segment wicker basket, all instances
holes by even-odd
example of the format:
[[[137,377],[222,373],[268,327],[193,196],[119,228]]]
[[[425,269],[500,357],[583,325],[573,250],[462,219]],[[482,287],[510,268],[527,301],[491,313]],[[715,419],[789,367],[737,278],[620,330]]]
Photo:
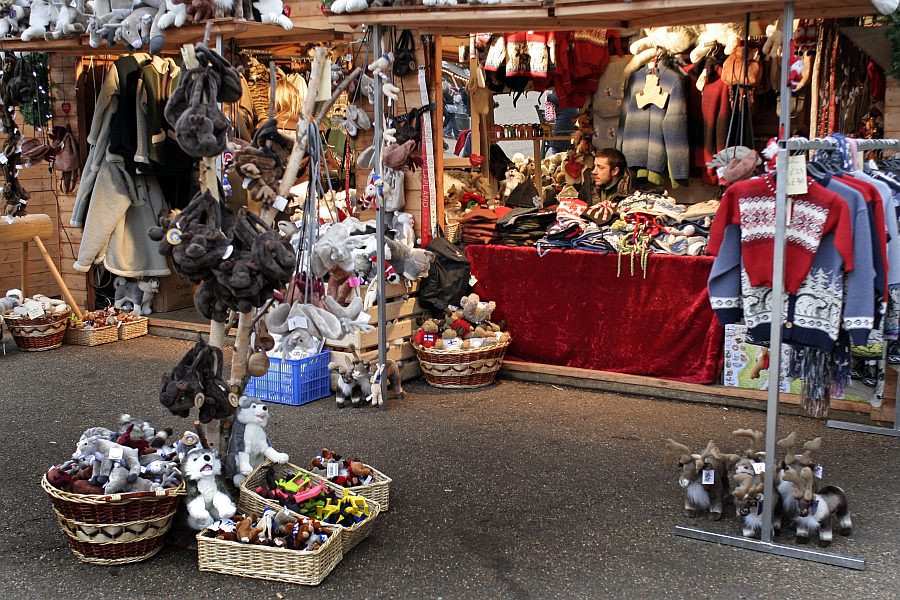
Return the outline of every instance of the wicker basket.
[[[148,325],[149,319],[145,317],[135,320],[121,323],[117,330],[119,340],[127,340],[147,335],[148,333]]]
[[[265,469],[273,463],[264,460],[239,486],[240,495],[238,506],[238,511],[248,514],[260,514],[266,508],[273,508],[281,510],[282,506],[277,501],[265,499],[254,491],[258,487],[264,483]],[[375,521],[381,510],[379,503],[368,498],[371,509],[371,515],[360,523],[348,528],[340,525],[333,525],[343,530],[342,542],[343,554],[346,554],[363,540],[370,535],[374,527]],[[300,471],[309,476],[311,480],[322,483],[334,492],[337,498],[342,498],[345,493],[345,489],[315,474],[294,465],[288,463],[275,466],[275,473],[277,478],[290,479]]]
[[[68,344],[84,346],[93,346],[118,341],[119,335],[116,327],[110,326],[91,328],[70,328],[66,330],[64,341]]]
[[[510,342],[506,341],[491,346],[469,350],[440,350],[433,348],[424,348],[413,342],[413,346],[416,352],[427,383],[435,387],[446,388],[477,388],[492,384],[502,364],[504,355]]]
[[[353,493],[362,496],[369,500],[373,500],[378,503],[381,511],[388,511],[389,507],[389,498],[390,486],[392,479],[383,473],[374,468],[369,465],[364,465],[372,470],[373,481],[369,484],[344,488]]]
[[[34,319],[9,315],[4,315],[4,320],[10,333],[18,346],[22,351],[42,351],[55,349],[61,346],[64,338],[69,318],[70,310],[61,315],[45,316]]]
[[[197,534],[198,562],[199,570],[235,575],[239,576],[305,585],[319,585],[342,559],[342,537],[345,532],[340,527],[328,528],[334,532],[322,547],[314,551],[303,551],[221,540],[210,537],[208,529]]]
[[[185,493],[183,483],[176,488],[152,492],[140,492],[100,496],[75,494],[55,488],[43,475],[41,486],[50,499],[54,513],[72,551],[78,559],[90,563],[104,565],[122,564],[143,561],[157,553],[163,545],[164,535],[171,526],[179,501],[179,496]]]

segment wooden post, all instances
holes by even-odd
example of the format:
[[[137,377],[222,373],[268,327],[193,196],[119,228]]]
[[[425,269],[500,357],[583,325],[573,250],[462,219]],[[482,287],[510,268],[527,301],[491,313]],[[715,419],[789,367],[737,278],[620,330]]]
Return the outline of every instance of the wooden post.
[[[62,291],[62,293],[72,310],[79,319],[82,319],[82,314],[57,268],[51,257],[39,236],[35,236],[33,240],[37,246],[40,253],[47,265],[52,275]],[[24,269],[23,274],[27,269],[27,264],[23,264]],[[24,258],[28,258],[26,252]]]
[[[24,298],[28,296],[28,273],[29,269],[28,264],[28,242],[22,242],[22,260],[21,283],[20,288]]]

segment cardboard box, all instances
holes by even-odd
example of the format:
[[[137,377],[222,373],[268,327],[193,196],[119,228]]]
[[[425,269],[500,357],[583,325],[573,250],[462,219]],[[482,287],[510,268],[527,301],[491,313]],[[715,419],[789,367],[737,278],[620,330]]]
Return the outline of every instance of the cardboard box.
[[[159,278],[160,288],[152,303],[152,309],[154,313],[160,313],[169,312],[193,306],[193,296],[196,286],[179,275],[175,270],[169,258],[169,267],[172,275]]]
[[[764,368],[760,369],[758,363],[762,356],[763,352],[769,350],[761,346],[750,344],[747,340],[747,327],[742,325],[725,325],[725,364],[723,376],[723,384],[728,387],[764,390],[768,390],[768,369]],[[780,391],[787,393],[799,393],[801,388],[801,380],[792,378],[785,378],[784,374],[789,366],[790,354],[790,347],[784,346],[781,353],[781,366]]]

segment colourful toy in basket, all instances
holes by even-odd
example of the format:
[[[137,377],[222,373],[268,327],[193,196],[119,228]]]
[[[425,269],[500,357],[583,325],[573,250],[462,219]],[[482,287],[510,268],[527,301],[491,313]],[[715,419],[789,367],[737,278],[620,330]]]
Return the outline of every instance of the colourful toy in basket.
[[[323,528],[321,523],[313,519],[305,517],[298,519],[286,510],[277,511],[268,507],[258,518],[246,515],[237,515],[232,519],[219,520],[210,525],[207,535],[222,540],[303,551],[315,551],[329,539],[331,532]]]
[[[346,487],[352,487],[360,485],[367,485],[373,481],[372,469],[362,462],[344,459],[339,455],[324,447],[319,454],[310,460],[310,471],[327,479],[333,483]],[[329,469],[334,475],[328,476]]]
[[[264,403],[243,395],[240,399],[226,459],[226,476],[231,478],[235,485],[239,485],[257,466],[267,459],[275,463],[284,464],[289,460],[288,454],[276,451],[271,445],[265,430],[269,417],[268,407]]]

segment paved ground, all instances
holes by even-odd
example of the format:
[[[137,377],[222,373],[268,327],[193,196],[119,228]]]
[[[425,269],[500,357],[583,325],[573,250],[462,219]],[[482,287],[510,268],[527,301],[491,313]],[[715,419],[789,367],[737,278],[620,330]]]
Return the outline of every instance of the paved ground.
[[[711,437],[730,449],[738,446],[730,432],[737,427],[763,428],[764,413],[626,397],[508,381],[479,392],[447,392],[418,383],[409,384],[410,397],[384,412],[338,408],[327,399],[302,407],[275,407],[270,432],[274,445],[302,461],[323,445],[357,454],[394,477],[390,512],[381,518],[373,535],[350,553],[321,586],[311,588],[198,572],[194,553],[169,546],[150,561],[132,566],[98,567],[80,563],[69,553],[38,483],[42,470],[66,457],[86,426],[114,424],[120,410],[178,428],[185,422],[169,416],[156,401],[158,374],[176,362],[190,343],[150,337],[97,348],[66,347],[49,353],[0,355],[2,421],[0,435],[8,444],[23,443],[19,452],[5,451],[6,472],[0,496],[5,531],[0,542],[0,597],[21,599],[118,598],[620,598],[896,598],[900,585],[898,565],[900,455],[896,440],[826,429],[820,420],[783,417],[782,430],[796,429],[803,439],[822,434],[827,439],[822,454],[827,480],[847,490],[855,528],[852,538],[838,538],[832,550],[867,558],[867,571],[857,572],[676,538],[672,529],[684,521],[675,474],[661,467],[661,446],[668,435],[697,448]],[[738,531],[732,517],[718,529]]]

